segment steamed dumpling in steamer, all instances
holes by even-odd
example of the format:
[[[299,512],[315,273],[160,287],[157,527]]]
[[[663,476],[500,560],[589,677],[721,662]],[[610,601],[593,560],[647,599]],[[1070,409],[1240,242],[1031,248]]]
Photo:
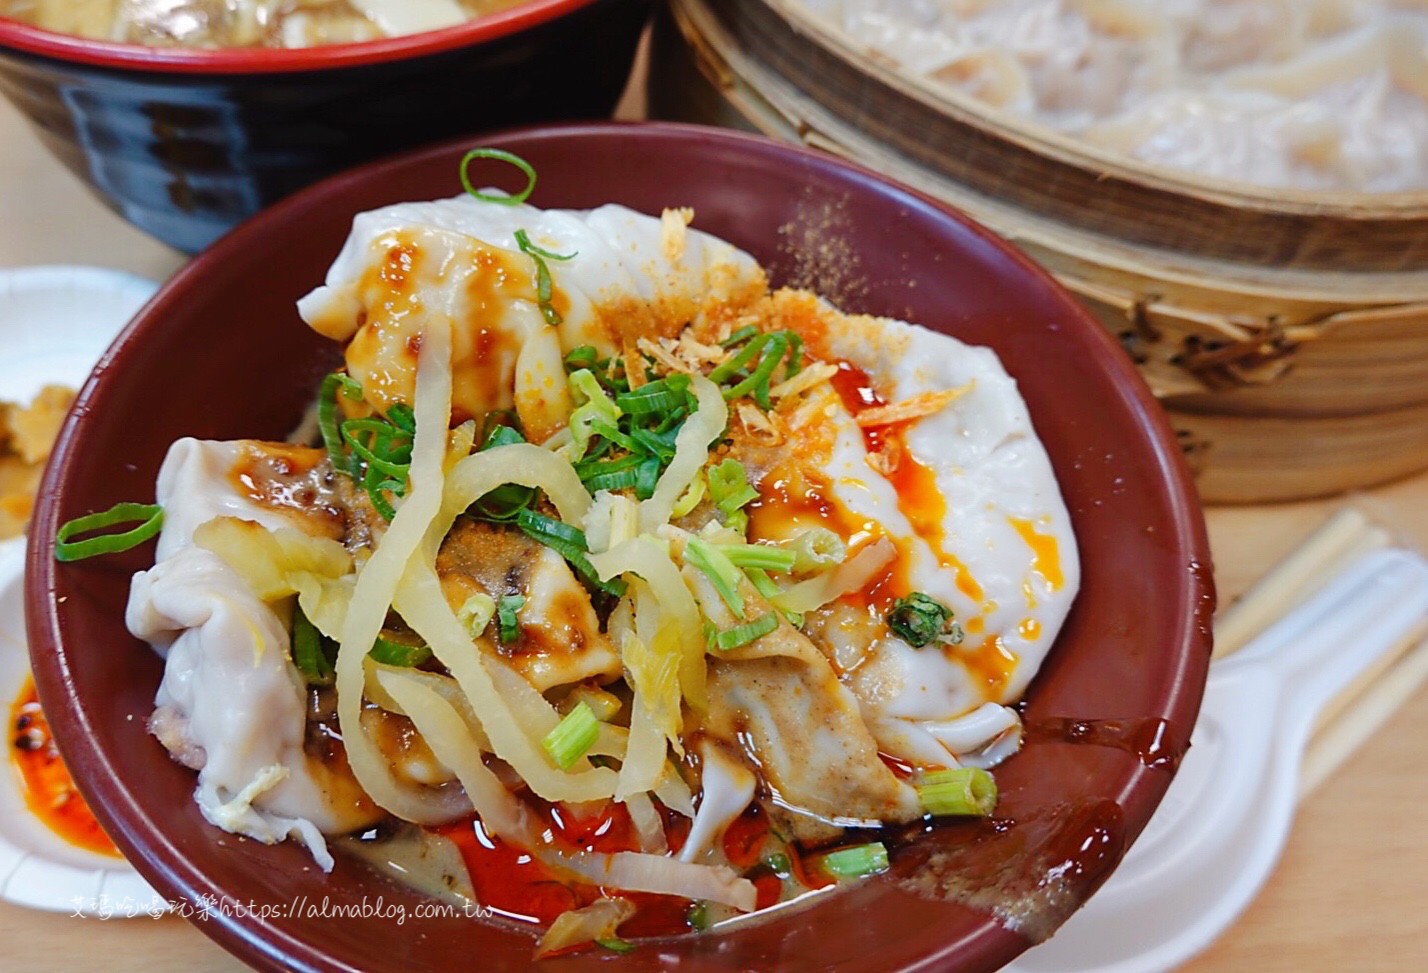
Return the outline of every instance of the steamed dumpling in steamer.
[[[1422,3],[1369,0],[963,0],[949,3],[905,3],[894,0],[801,0],[801,5],[834,25],[854,50],[870,50],[935,93],[954,91],[1137,160],[1216,178],[1288,188],[1396,192],[1428,187],[1428,93],[1424,53],[1428,48],[1428,10]]]

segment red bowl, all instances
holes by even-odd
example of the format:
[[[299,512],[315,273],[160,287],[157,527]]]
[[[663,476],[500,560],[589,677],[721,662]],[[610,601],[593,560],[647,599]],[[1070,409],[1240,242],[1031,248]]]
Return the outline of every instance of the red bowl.
[[[1213,597],[1204,524],[1172,433],[1133,367],[1108,337],[1049,277],[998,239],[932,200],[828,156],[730,132],[681,126],[603,124],[513,131],[481,140],[522,154],[539,169],[538,206],[587,207],[613,200],[653,213],[668,205],[694,205],[697,226],[726,237],[767,263],[776,282],[816,282],[822,267],[797,245],[836,238],[846,308],[908,318],[995,349],[1019,384],[1061,483],[1081,549],[1084,582],[1071,616],[1025,700],[1031,739],[998,773],[1011,828],[941,827],[895,853],[892,871],[798,908],[727,931],[666,941],[622,956],[587,954],[543,963],[554,972],[619,966],[623,970],[994,970],[1056,927],[1109,873],[1159,802],[1195,721],[1209,659]],[[104,825],[146,878],[171,898],[243,904],[199,925],[248,962],[265,968],[447,970],[478,956],[485,969],[521,968],[532,954],[531,934],[478,919],[410,919],[421,898],[347,859],[325,877],[298,846],[264,847],[206,825],[191,798],[195,776],[172,762],[143,729],[162,670],[157,655],[125,632],[123,614],[130,574],[148,563],[150,550],[61,567],[49,556],[57,524],[122,499],[147,499],[167,446],[177,437],[280,437],[301,414],[336,350],[300,323],[292,302],[322,278],[358,210],[455,193],[462,143],[430,149],[333,177],[256,217],[175,276],[117,340],[80,394],[46,475],[31,538],[27,615],[36,680],[67,760]],[[406,924],[378,918],[313,919],[245,910],[301,903],[359,904],[406,908]],[[1078,735],[1060,720],[1111,720]]]
[[[531,0],[523,5],[442,30],[369,42],[297,50],[152,48],[63,35],[0,18],[0,90],[23,112],[47,148],[123,218],[182,251],[196,253],[257,210],[329,173],[412,146],[503,125],[609,116],[623,88],[652,0]]]

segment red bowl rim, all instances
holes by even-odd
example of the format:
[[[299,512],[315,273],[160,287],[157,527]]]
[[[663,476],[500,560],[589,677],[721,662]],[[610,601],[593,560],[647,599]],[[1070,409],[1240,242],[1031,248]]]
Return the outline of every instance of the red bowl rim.
[[[49,31],[0,16],[0,47],[86,66],[174,74],[262,74],[308,72],[362,66],[431,55],[496,40],[535,27],[589,5],[597,0],[529,0],[517,6],[446,28],[364,42],[297,49],[251,48],[231,49],[164,48],[96,40]]]

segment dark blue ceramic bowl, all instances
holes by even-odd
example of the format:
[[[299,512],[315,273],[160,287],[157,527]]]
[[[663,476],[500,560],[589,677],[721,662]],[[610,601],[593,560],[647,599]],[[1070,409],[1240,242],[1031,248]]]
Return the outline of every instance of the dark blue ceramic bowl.
[[[162,49],[102,42],[62,35],[0,18],[0,89],[25,114],[46,146],[122,217],[177,249],[194,253],[264,206],[332,172],[406,147],[515,123],[608,116],[624,86],[652,0],[533,0],[523,5],[449,29],[364,43],[295,50],[245,49],[216,50]]]

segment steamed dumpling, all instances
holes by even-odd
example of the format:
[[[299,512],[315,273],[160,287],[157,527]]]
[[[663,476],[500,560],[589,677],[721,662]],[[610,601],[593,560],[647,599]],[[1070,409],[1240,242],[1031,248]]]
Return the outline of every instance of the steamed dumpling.
[[[305,750],[307,690],[288,657],[289,633],[281,618],[250,591],[241,577],[218,556],[193,544],[194,529],[217,516],[235,516],[275,529],[292,526],[286,514],[250,501],[237,490],[232,474],[247,444],[239,442],[206,442],[184,438],[173,445],[160,472],[156,493],[166,515],[155,566],[134,576],[126,617],[130,632],[160,647],[167,659],[150,728],[176,759],[199,772],[196,800],[207,819],[228,830],[271,843],[295,834],[316,850],[323,847],[321,833],[340,833],[372,822],[380,813],[348,778],[309,756]]]
[[[465,196],[435,202],[399,204],[359,215],[347,242],[328,272],[326,283],[299,302],[301,316],[319,333],[347,344],[347,367],[381,409],[412,400],[418,347],[413,339],[428,314],[453,321],[453,407],[455,421],[515,407],[531,441],[542,441],[561,427],[571,407],[561,362],[565,352],[587,344],[603,355],[619,353],[639,335],[672,334],[710,307],[742,302],[762,291],[765,278],[752,258],[721,240],[688,228],[678,215],[660,221],[612,204],[588,212],[496,205]],[[561,322],[552,329],[540,305],[534,259],[521,250],[515,234],[522,229],[540,250],[570,258],[545,260],[554,284],[549,305]]]

